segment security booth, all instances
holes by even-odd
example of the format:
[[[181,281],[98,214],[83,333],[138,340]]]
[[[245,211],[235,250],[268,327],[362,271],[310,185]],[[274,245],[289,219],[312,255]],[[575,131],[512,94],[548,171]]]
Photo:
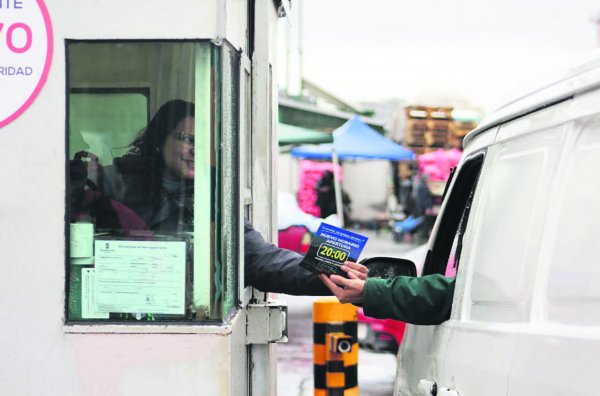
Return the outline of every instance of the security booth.
[[[244,287],[243,225],[246,217],[268,240],[273,233],[276,188],[272,186],[276,102],[275,53],[277,20],[289,10],[288,1],[259,0],[245,1],[196,0],[101,2],[86,0],[0,0],[0,104],[0,174],[5,186],[0,194],[0,214],[4,227],[0,241],[0,289],[4,322],[0,340],[0,395],[266,395],[276,393],[275,343],[285,339],[285,308],[271,301],[267,294]]]

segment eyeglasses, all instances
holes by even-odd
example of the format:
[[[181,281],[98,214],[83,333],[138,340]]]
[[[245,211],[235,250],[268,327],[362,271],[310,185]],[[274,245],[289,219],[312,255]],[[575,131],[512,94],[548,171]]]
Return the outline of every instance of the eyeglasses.
[[[195,139],[194,135],[189,133],[183,132],[174,132],[172,135],[175,140],[179,142],[183,145],[189,148],[193,148],[195,145]]]

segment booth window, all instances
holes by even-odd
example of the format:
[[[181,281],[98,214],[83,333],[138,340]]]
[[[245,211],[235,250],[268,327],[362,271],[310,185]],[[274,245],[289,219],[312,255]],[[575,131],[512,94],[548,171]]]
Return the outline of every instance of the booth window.
[[[237,272],[238,261],[233,250],[237,250],[238,186],[226,180],[238,180],[237,150],[223,152],[216,147],[237,147],[239,84],[231,85],[230,81],[239,81],[239,68],[233,67],[239,60],[238,54],[205,41],[181,41],[67,41],[67,198],[67,301],[66,314],[68,322],[103,322],[208,321],[221,320],[234,306],[237,280],[229,275]]]

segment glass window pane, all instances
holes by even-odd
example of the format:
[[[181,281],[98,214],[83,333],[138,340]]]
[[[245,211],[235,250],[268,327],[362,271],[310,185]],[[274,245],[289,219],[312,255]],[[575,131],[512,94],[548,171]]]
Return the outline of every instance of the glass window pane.
[[[85,89],[83,90],[71,90],[69,97],[70,132],[69,137],[69,158],[73,158],[78,151],[87,151],[96,153],[101,165],[110,165],[114,159],[126,154],[130,144],[138,133],[146,126],[149,120],[149,94],[143,90],[128,92],[117,89]]]
[[[496,148],[487,179],[480,217],[474,231],[475,238],[470,263],[474,266],[471,293],[471,318],[475,320],[512,322],[527,320],[531,299],[533,276],[538,262],[542,231],[554,174],[563,140],[559,127],[502,143]]]
[[[478,188],[478,182],[484,159],[484,152],[479,152],[470,156],[461,166],[452,180],[452,187],[445,199],[445,208],[439,221],[432,249],[423,269],[423,274],[441,273],[450,276],[454,276],[461,260],[463,239],[470,226],[469,219],[471,206]]]
[[[213,72],[213,50],[210,46],[204,45],[196,47],[195,58],[195,75],[196,131],[213,131],[209,133],[202,133],[195,136],[196,171],[194,181],[194,207],[207,209],[194,211],[194,234],[195,248],[193,253],[194,257],[194,274],[204,274],[201,276],[195,275],[193,279],[193,304],[197,311],[196,317],[200,319],[215,319],[221,317],[218,300],[215,296],[221,291],[221,279],[215,275],[215,250],[216,246],[215,229],[215,219],[219,219],[216,211],[219,206],[218,190],[219,186],[215,179],[218,172],[215,157],[215,134],[213,125],[215,109],[213,107],[215,93],[212,89],[214,77]]]
[[[600,267],[597,263],[597,248],[600,241],[600,207],[597,202],[600,192],[600,168],[596,165],[600,154],[600,117],[596,116],[575,123],[575,130],[579,131],[575,145],[571,150],[565,163],[566,171],[565,186],[560,190],[565,193],[560,197],[557,211],[560,215],[557,223],[552,231],[555,236],[550,256],[550,267],[547,290],[548,300],[548,319],[558,323],[594,326],[600,326],[600,291],[597,286],[600,281]]]
[[[214,281],[217,240],[214,233],[215,210],[221,203],[215,183],[215,134],[212,120],[215,113],[212,87],[214,78],[211,66],[211,44],[199,42],[169,42],[95,41],[67,43],[69,110],[68,140],[69,144],[69,203],[70,235],[68,270],[68,299],[67,316],[69,321],[164,321],[199,320],[220,318],[220,309],[216,291],[222,283]]]

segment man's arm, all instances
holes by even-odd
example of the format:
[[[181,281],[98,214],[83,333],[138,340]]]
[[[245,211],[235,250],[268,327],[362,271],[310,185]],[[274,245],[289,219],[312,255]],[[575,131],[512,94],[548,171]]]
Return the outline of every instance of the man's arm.
[[[389,318],[419,325],[434,325],[442,323],[450,317],[452,303],[455,284],[455,279],[436,274],[419,277],[399,276],[392,279],[367,278],[368,269],[361,264],[353,263],[346,263],[341,267],[348,274],[348,278],[335,275],[321,275],[321,279],[338,299],[342,303],[362,304],[365,315],[376,318]]]
[[[451,310],[455,284],[455,278],[446,277],[439,274],[433,274],[420,277],[399,276],[392,279],[383,279],[369,278],[365,284],[363,296],[363,309],[365,315],[377,318],[390,318],[418,325],[437,325],[449,319]]]
[[[303,256],[295,252],[280,248],[264,240],[261,234],[252,228],[249,222],[245,221],[245,249],[245,285],[254,287],[262,291],[288,294],[293,295],[331,295],[330,291],[321,281],[317,275],[303,268],[299,264],[303,260]]]

